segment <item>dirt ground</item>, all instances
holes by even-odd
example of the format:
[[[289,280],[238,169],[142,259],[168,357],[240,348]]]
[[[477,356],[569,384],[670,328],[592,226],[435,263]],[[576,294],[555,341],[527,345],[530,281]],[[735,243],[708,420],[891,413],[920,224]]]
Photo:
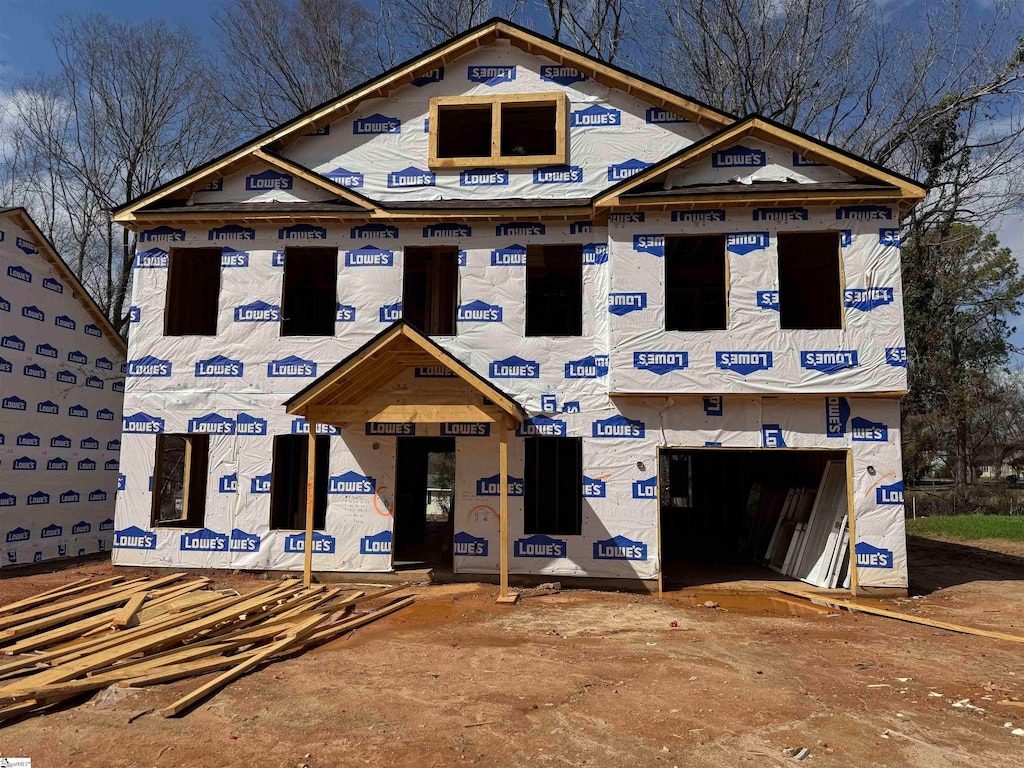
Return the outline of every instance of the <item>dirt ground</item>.
[[[1006,699],[1024,700],[1024,645],[956,634],[873,616],[804,611],[756,597],[690,591],[658,597],[577,590],[524,597],[516,607],[497,607],[493,585],[415,586],[416,604],[327,645],[244,677],[180,720],[139,713],[165,705],[200,684],[196,679],[139,690],[114,701],[101,694],[59,711],[0,728],[0,756],[31,756],[33,768],[133,766],[297,767],[370,766],[783,766],[797,763],[783,750],[808,748],[804,766],[1022,766],[1024,739],[1004,724],[1024,728],[1024,708],[999,704]],[[885,603],[918,615],[1024,635],[1024,548],[911,540],[912,598]],[[89,574],[109,574],[110,564],[97,563],[53,573],[0,580],[0,601],[7,602]],[[217,574],[217,587],[254,588],[256,576]]]

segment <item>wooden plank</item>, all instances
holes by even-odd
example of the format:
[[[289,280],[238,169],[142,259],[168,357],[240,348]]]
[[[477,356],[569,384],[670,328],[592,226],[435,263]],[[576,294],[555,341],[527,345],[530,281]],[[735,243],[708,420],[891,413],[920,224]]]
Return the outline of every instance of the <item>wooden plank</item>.
[[[509,594],[509,564],[508,541],[508,427],[503,421],[499,426],[499,539],[500,555],[499,560],[500,582],[498,602],[507,603],[514,603],[519,595],[513,596]]]
[[[235,666],[240,662],[252,657],[258,651],[248,651],[232,656],[198,660],[188,664],[170,665],[153,669],[145,674],[128,678],[117,683],[118,687],[141,687],[169,682],[189,677],[197,676],[211,672]]]
[[[134,623],[138,623],[137,613],[149,596],[146,592],[133,594],[122,608],[113,616],[112,625],[116,628],[126,628]]]
[[[145,579],[140,578],[128,581],[96,594],[82,596],[68,600],[46,605],[13,615],[0,618],[0,630],[40,618],[62,612],[116,595],[136,591],[138,587]]]
[[[303,584],[307,589],[312,585],[312,565],[315,497],[317,424],[314,418],[307,416],[309,427],[309,434],[307,442],[307,472],[304,547]]]
[[[160,710],[160,714],[165,717],[176,716],[186,711],[216,692],[224,686],[255,668],[265,660],[295,644],[312,632],[316,626],[325,619],[325,614],[314,614],[291,630],[286,637],[255,654],[225,673],[212,680],[166,707]]]
[[[0,607],[0,614],[16,612],[50,601],[105,584],[112,584],[123,580],[122,575],[97,581],[87,578],[48,590],[28,598],[5,605]]]
[[[366,615],[357,618],[346,620],[319,630],[310,635],[303,644],[303,649],[332,640],[341,635],[352,630],[370,623],[376,620],[408,606],[414,602],[415,596],[409,596]]]
[[[69,624],[58,626],[48,631],[33,635],[7,646],[3,650],[4,654],[9,655],[24,653],[68,641],[81,639],[85,633],[97,629],[108,629],[118,609],[111,609],[97,616],[91,616]]]
[[[1013,642],[1024,643],[1024,637],[1000,632],[964,626],[911,615],[848,600],[830,597],[780,585],[765,584],[766,587],[783,593],[848,609],[854,611],[885,617],[907,622],[958,633],[974,635]]]
[[[473,405],[453,403],[449,405],[402,405],[396,404],[365,407],[360,405],[346,406],[311,406],[307,409],[308,419],[316,419],[319,423],[378,422],[429,423],[452,422],[496,422],[502,414],[500,410]]]
[[[846,449],[846,471],[848,512],[849,558],[849,573],[851,594],[855,599],[858,595],[859,581],[856,554],[856,517],[854,483],[852,449]]]

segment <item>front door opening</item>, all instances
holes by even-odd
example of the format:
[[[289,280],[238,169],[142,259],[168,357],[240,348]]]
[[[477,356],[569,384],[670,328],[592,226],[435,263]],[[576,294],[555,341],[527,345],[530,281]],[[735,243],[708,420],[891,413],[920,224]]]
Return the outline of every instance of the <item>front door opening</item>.
[[[778,574],[842,588],[848,579],[847,503],[844,452],[778,449],[753,451],[663,449],[660,454],[661,547],[665,588],[747,579],[776,578]]]
[[[417,565],[435,565],[451,567],[454,521],[455,438],[423,437],[399,437],[397,441],[396,470],[397,483],[395,509],[393,556],[395,568],[409,567]]]

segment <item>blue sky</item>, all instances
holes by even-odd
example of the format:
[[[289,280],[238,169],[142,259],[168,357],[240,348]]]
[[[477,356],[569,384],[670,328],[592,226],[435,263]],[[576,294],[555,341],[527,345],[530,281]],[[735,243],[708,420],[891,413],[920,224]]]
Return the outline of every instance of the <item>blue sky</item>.
[[[140,20],[159,18],[186,26],[201,35],[209,46],[214,38],[214,26],[210,18],[212,12],[222,5],[221,0],[0,0],[0,91],[21,76],[39,71],[53,70],[57,65],[56,57],[47,36],[49,25],[63,14],[84,14],[98,12],[125,19]],[[1003,245],[1011,248],[1019,260],[1024,264],[1024,214],[1005,218],[999,223],[998,234]],[[1019,317],[1016,323],[1018,330],[1012,339],[1017,346],[1024,347],[1024,317]]]

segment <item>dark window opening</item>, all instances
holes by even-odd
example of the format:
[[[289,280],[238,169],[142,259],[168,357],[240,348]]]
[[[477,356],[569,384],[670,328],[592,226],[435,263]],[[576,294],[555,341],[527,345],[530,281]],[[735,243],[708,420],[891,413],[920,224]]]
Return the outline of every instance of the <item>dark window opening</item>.
[[[402,318],[428,336],[449,336],[456,334],[456,310],[458,291],[458,252],[456,247],[408,247],[404,253],[404,276],[402,306]]]
[[[203,527],[205,516],[206,486],[208,471],[208,435],[196,434],[159,434],[156,441],[156,454],[153,481],[151,524],[157,526]]]
[[[582,336],[582,245],[531,245],[527,247],[526,282],[526,326],[525,331],[527,336]]]
[[[666,304],[665,314],[666,330],[680,331],[724,330],[727,326],[727,302],[725,238],[721,236],[688,236],[665,238]]]
[[[332,248],[297,247],[285,249],[281,318],[281,336],[333,336],[335,331],[336,312],[337,250]]]
[[[220,282],[221,248],[172,248],[169,253],[164,332],[165,336],[216,335]]]
[[[842,325],[840,259],[840,244],[838,231],[817,233],[781,233],[778,237],[778,252],[780,327],[784,329],[840,329]]]
[[[582,438],[532,437],[525,439],[524,516],[524,533],[528,535],[537,534],[560,535],[580,535],[582,524]]]
[[[437,113],[437,156],[442,158],[465,157],[478,157],[487,158],[491,157],[492,108],[490,103],[472,106],[439,106]]]
[[[271,483],[271,528],[281,530],[305,530],[307,498],[307,470],[309,436],[305,435],[282,435],[274,437]],[[330,442],[329,436],[319,434],[316,438],[314,496],[314,529],[321,530],[325,528]]]
[[[501,104],[501,155],[506,157],[519,156],[552,155],[556,154],[556,130],[557,108],[554,104],[534,105],[518,105],[514,103]]]

